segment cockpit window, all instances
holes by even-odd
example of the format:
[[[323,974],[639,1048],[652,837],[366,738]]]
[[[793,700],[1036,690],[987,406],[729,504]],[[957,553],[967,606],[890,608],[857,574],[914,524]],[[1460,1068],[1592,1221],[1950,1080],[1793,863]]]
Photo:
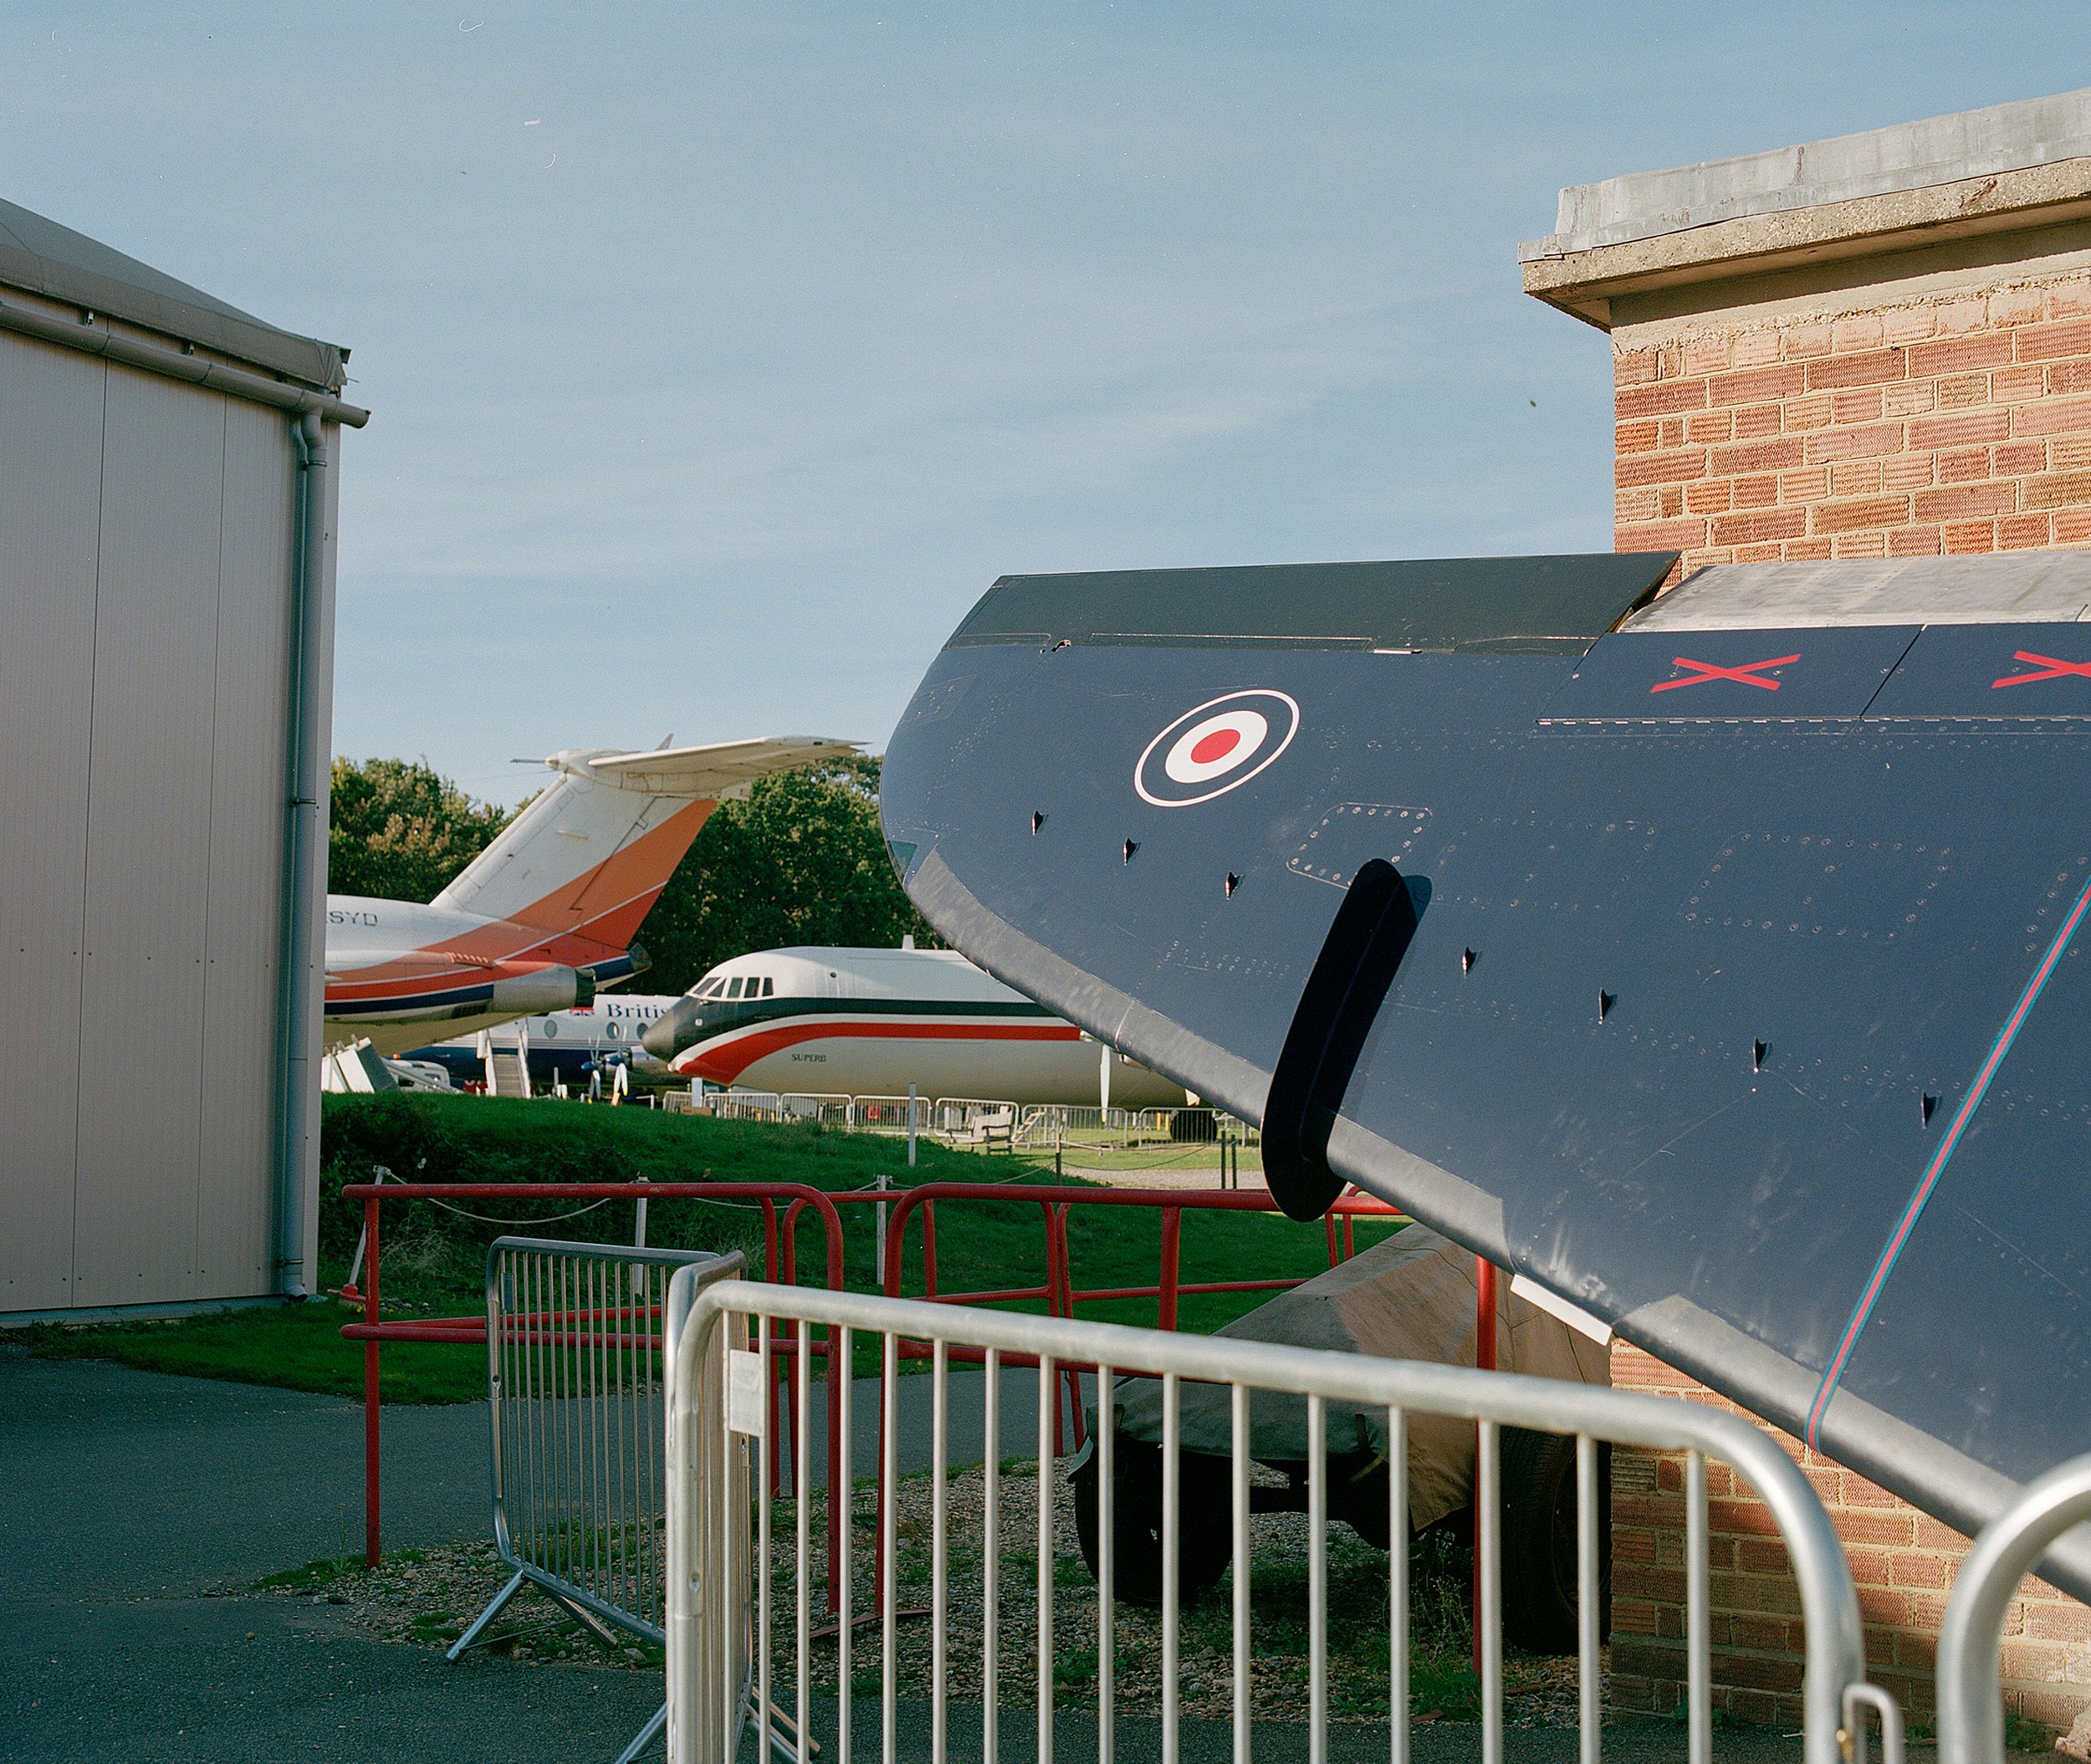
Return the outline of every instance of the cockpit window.
[[[729,980],[725,996],[730,1000],[741,998],[744,981],[742,977],[737,976]]]
[[[775,996],[775,991],[774,978],[765,977],[762,983],[762,996],[767,998]]]

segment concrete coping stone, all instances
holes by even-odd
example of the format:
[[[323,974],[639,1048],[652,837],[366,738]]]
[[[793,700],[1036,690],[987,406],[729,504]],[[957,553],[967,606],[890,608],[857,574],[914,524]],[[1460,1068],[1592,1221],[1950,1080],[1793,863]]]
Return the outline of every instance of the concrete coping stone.
[[[2091,87],[1676,168],[1633,173],[1561,189],[1555,233],[1520,246],[1520,261],[1530,263],[1736,220],[1923,189],[2091,156]]]

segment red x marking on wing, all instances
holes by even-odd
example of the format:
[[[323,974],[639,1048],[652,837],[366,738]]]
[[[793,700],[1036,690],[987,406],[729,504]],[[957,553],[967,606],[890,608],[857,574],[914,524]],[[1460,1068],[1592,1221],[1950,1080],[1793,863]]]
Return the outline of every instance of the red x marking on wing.
[[[1775,668],[1800,661],[1801,656],[1795,654],[1733,667],[1725,667],[1679,657],[1674,657],[1674,666],[1695,670],[1691,676],[1656,683],[1649,690],[1654,693],[1699,685],[1717,680],[1726,680],[1773,691],[1779,689],[1779,681],[1759,677],[1760,670]]]
[[[2073,676],[2091,677],[2091,662],[2075,662],[2022,651],[2014,652],[2014,660],[2033,666],[2036,671],[2000,677],[1993,682],[1992,689],[2033,682]]]

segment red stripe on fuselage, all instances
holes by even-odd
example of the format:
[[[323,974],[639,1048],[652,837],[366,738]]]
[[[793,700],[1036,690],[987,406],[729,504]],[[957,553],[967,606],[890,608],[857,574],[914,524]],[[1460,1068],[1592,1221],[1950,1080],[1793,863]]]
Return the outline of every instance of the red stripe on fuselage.
[[[1079,1041],[1082,1031],[1069,1024],[952,1023],[877,1022],[827,1020],[758,1030],[711,1048],[689,1051],[674,1061],[675,1071],[729,1085],[759,1060],[789,1047],[818,1040],[882,1038],[919,1040],[1068,1041]]]

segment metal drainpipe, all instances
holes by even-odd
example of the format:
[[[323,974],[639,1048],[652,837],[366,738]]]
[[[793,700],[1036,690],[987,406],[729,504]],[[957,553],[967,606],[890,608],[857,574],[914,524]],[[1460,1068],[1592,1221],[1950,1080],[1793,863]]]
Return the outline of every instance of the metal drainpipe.
[[[319,412],[307,412],[294,419],[289,427],[300,473],[296,564],[297,662],[290,739],[289,843],[282,1007],[278,1287],[286,1296],[308,1296],[304,1256],[308,1220],[305,1176],[318,1133],[318,1080],[311,1026],[323,1006],[314,985],[324,968],[324,948],[314,948],[320,922],[314,902],[325,882],[328,759],[320,734],[325,622],[322,606],[327,535],[326,501],[328,455],[323,421]]]

